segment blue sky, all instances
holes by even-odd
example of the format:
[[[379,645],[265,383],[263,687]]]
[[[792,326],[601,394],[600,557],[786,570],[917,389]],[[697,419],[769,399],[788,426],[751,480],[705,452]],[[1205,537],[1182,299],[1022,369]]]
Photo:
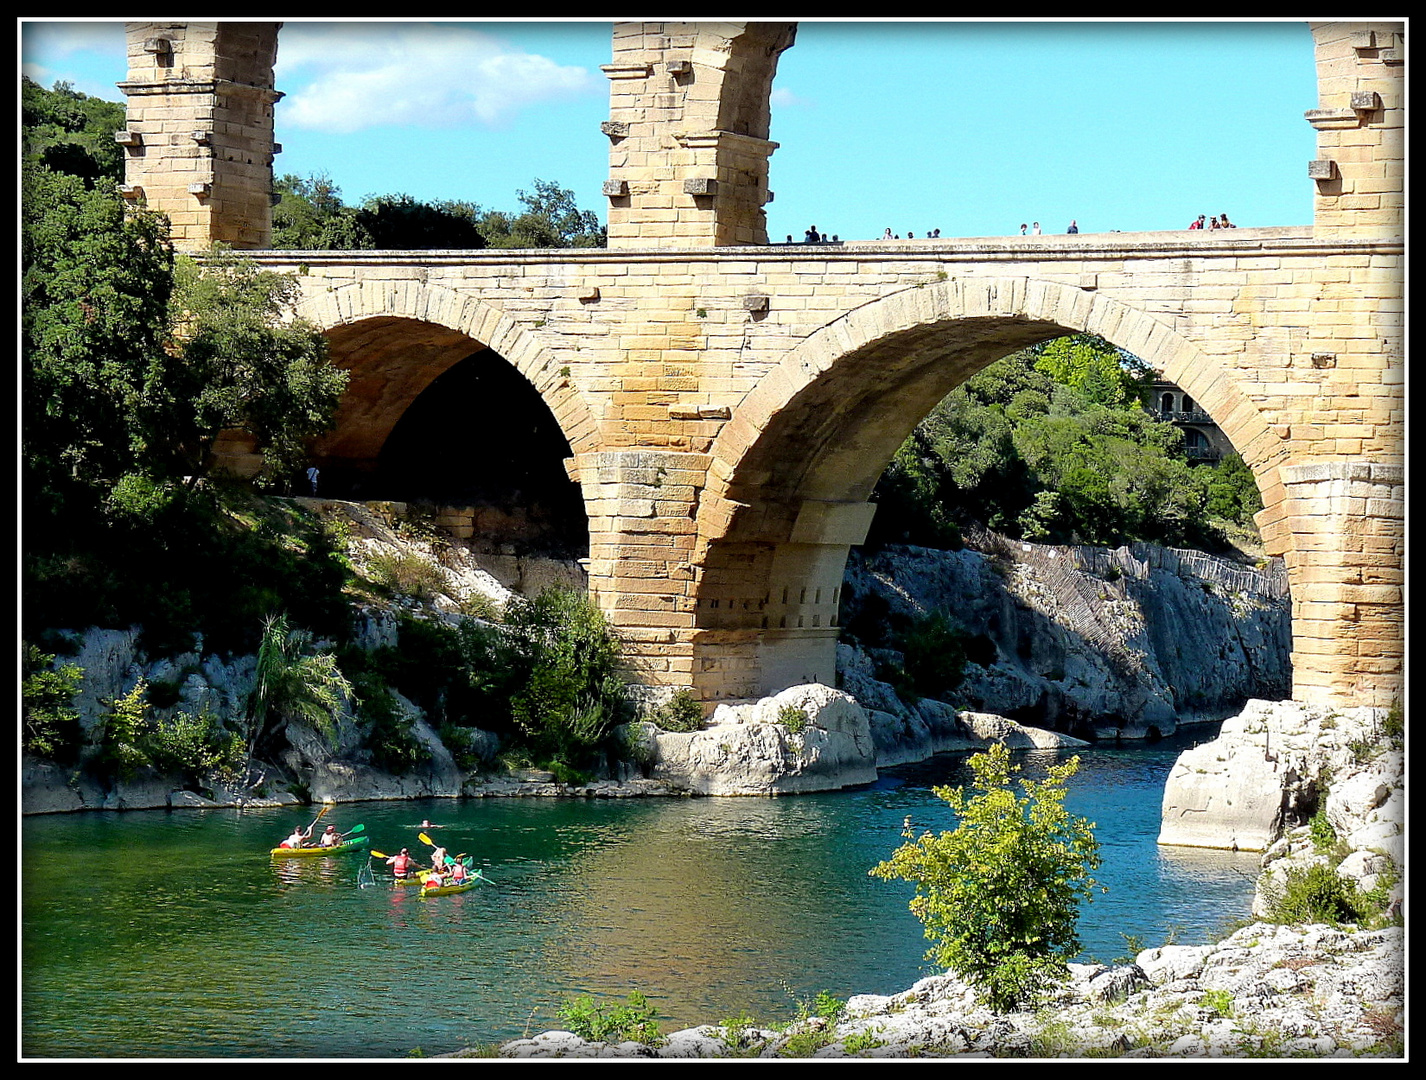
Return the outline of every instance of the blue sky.
[[[1020,222],[1041,221],[1045,232],[1063,232],[1073,218],[1083,232],[1184,228],[1196,215],[1227,213],[1238,226],[1310,224],[1313,186],[1305,174],[1316,140],[1302,113],[1317,106],[1312,40],[1306,21],[1165,22],[805,21],[780,61],[773,98],[770,236],[799,238],[809,225],[848,240],[941,229],[942,236],[988,236],[1017,232]],[[405,193],[422,200],[462,199],[495,209],[517,209],[517,191],[549,179],[574,190],[581,206],[604,215],[609,146],[598,125],[608,117],[608,83],[598,66],[610,61],[609,22],[295,22],[283,25],[278,53],[277,173],[328,174],[351,204],[369,195]],[[126,77],[122,22],[21,22],[21,70],[46,86],[65,79],[82,92],[122,101],[115,84]]]

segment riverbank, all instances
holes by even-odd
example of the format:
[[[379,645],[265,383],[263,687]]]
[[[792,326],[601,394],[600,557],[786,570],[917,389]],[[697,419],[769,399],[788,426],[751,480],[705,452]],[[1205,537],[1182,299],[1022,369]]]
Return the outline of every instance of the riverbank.
[[[488,1048],[465,1049],[445,1057],[562,1058],[1064,1058],[1402,1057],[1405,1051],[1403,928],[1351,931],[1319,925],[1290,927],[1255,922],[1217,943],[1203,946],[1166,946],[1140,951],[1133,963],[1114,966],[1072,964],[1070,979],[1033,1011],[996,1014],[976,1002],[974,988],[951,973],[923,979],[900,994],[853,996],[837,1018],[811,1017],[779,1030],[723,1023],[680,1030],[656,1042],[591,1042],[561,1030]]]

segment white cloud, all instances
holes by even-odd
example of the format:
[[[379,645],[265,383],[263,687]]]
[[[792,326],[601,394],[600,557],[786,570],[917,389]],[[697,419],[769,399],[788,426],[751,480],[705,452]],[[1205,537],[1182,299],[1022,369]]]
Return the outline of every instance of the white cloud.
[[[284,25],[278,53],[278,88],[290,88],[280,106],[282,121],[298,128],[345,134],[384,124],[436,128],[466,125],[497,126],[531,104],[543,101],[568,99],[603,91],[607,83],[593,71],[513,49],[490,32],[462,24],[294,23]]]
[[[775,108],[786,108],[809,107],[814,106],[815,102],[811,99],[800,96],[787,89],[774,86],[770,96],[770,105]]]

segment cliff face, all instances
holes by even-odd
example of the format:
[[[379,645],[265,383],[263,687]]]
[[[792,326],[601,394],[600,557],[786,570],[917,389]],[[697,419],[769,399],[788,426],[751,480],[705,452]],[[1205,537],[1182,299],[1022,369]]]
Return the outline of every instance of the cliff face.
[[[1116,550],[1041,546],[988,537],[978,541],[985,551],[948,551],[892,546],[871,554],[853,552],[847,573],[844,626],[857,627],[856,615],[885,608],[888,625],[941,610],[972,636],[975,659],[951,703],[961,709],[999,713],[1029,725],[1100,738],[1137,738],[1172,732],[1178,724],[1222,720],[1252,698],[1286,698],[1290,692],[1290,605],[1281,568],[1258,571],[1195,552],[1178,552],[1142,544]],[[865,703],[894,694],[886,684],[867,685],[879,665],[896,664],[896,652],[863,645],[840,653],[842,686]]]

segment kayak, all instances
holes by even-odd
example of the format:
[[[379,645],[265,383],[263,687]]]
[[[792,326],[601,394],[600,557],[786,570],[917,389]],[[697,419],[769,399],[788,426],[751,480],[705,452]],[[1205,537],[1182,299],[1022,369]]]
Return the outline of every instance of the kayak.
[[[478,874],[459,884],[451,884],[432,887],[423,886],[420,893],[422,897],[450,895],[468,891],[479,885],[484,878]]]
[[[310,857],[317,857],[340,854],[364,849],[369,842],[369,838],[365,836],[358,836],[340,844],[329,847],[316,846],[299,848],[275,848],[270,850],[270,855],[275,858]]]

